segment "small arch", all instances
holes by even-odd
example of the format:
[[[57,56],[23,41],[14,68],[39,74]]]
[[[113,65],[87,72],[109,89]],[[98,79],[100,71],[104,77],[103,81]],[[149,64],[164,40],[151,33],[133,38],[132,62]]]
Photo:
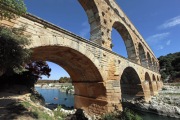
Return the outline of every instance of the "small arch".
[[[129,31],[127,29],[122,23],[116,21],[116,23],[115,21],[112,27],[118,31],[118,32],[121,36],[125,44],[127,53],[128,54],[128,58],[135,61],[136,57],[135,46]]]
[[[152,58],[152,70],[155,70],[155,61],[153,57]]]
[[[151,68],[152,64],[152,62],[149,52],[147,52],[147,57],[148,63],[148,67]]]
[[[147,66],[146,57],[144,49],[141,43],[140,42],[138,46],[139,50],[139,57],[141,65],[145,67]]]
[[[122,99],[131,100],[131,99],[144,96],[143,88],[142,88],[140,79],[137,73],[134,68],[130,67],[128,67],[123,71],[120,82],[121,88],[121,93]]]
[[[154,69],[157,73],[157,62],[155,62]]]
[[[146,80],[149,84],[150,93],[152,96],[153,92],[153,89],[151,80],[150,76],[146,71],[145,76],[145,82]]]
[[[159,77],[157,75],[157,81],[160,81]]]
[[[153,73],[153,81],[157,81],[155,75]]]
[[[124,40],[123,39],[117,30],[113,28],[111,32],[111,40],[113,47],[112,46],[112,51],[126,58],[128,57],[128,56],[125,44],[124,45]]]
[[[157,60],[156,65],[156,71],[159,72],[159,62]]]

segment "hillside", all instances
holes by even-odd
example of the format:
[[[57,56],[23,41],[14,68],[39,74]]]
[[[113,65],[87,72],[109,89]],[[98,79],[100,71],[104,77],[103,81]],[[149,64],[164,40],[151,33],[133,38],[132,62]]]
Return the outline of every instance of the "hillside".
[[[175,52],[177,53],[172,53],[168,54],[165,56],[161,56],[158,58],[160,65],[160,72],[162,76],[163,81],[166,82],[180,82],[180,52]]]

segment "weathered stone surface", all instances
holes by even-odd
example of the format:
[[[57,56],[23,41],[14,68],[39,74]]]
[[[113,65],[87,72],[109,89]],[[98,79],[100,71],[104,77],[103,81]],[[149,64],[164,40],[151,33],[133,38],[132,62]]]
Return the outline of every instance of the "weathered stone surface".
[[[15,20],[11,21],[0,21],[0,24],[11,27],[19,27],[26,24],[27,28],[25,34],[31,35],[32,44],[26,47],[33,49],[32,60],[41,60],[54,62],[64,68],[68,72],[72,79],[75,89],[75,108],[82,108],[93,114],[100,114],[103,112],[108,112],[113,111],[116,107],[122,111],[121,101],[125,95],[132,99],[138,97],[144,97],[147,102],[151,99],[151,95],[156,95],[162,87],[162,84],[158,70],[159,68],[159,64],[157,59],[147,44],[136,29],[117,4],[112,0],[79,0],[79,1],[86,12],[88,17],[91,29],[91,35],[90,42],[72,33],[31,15],[26,15]],[[112,28],[115,28],[120,34],[124,40],[128,55],[128,59],[120,56],[112,52],[112,47],[111,34]]]

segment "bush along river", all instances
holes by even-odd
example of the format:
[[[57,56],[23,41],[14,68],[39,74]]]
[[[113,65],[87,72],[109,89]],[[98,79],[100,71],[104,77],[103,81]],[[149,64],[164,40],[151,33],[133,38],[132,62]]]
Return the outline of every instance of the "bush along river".
[[[50,109],[53,109],[57,107],[57,105],[61,105],[62,107],[64,106],[65,108],[65,105],[67,109],[73,109],[74,105],[74,97],[73,92],[72,94],[68,93],[67,94],[67,90],[69,91],[70,89],[66,86],[65,88],[64,86],[58,87],[46,87],[36,86],[35,88],[44,98],[47,105]],[[145,109],[146,112],[140,110],[136,110],[140,108],[136,107],[136,103],[135,106],[133,110],[140,115],[143,119],[144,120],[179,120],[179,118],[170,117],[166,117],[169,116],[168,114],[164,113],[165,116],[158,115],[149,112],[148,113]],[[71,89],[73,88],[71,87],[70,87]],[[145,106],[146,108],[148,107],[146,106]],[[71,93],[72,91],[73,91],[72,89]],[[179,99],[178,100],[179,102]],[[142,105],[141,106],[142,108]]]

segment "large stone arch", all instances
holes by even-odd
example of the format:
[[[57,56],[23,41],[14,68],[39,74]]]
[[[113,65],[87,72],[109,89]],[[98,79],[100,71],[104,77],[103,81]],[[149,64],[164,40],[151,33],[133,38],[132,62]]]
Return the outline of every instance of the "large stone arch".
[[[134,68],[130,67],[126,67],[128,68],[125,68],[121,76],[120,83],[121,89],[121,93],[122,99],[130,100],[134,98],[140,97],[144,97],[144,94],[143,89],[141,83],[141,81],[138,74],[137,73]]]
[[[92,82],[103,82],[102,77],[98,69],[95,65],[88,57],[73,49],[65,46],[41,46],[39,47],[31,48],[33,51],[32,57],[35,61],[37,59],[41,60],[45,60],[46,59],[56,63],[64,68],[70,75],[73,80],[73,82],[77,82],[83,81],[83,82],[87,81]],[[96,73],[97,74],[92,74],[92,73]]]
[[[151,78],[148,72],[146,72],[145,75],[145,81],[147,81],[149,83],[150,95],[153,95],[153,88]]]
[[[147,67],[146,54],[143,47],[141,43],[140,42],[138,46],[139,50],[139,56],[140,62],[142,66]]]
[[[103,83],[103,79],[100,72],[97,67],[93,60],[91,60],[93,55],[89,53],[88,55],[84,54],[77,50],[67,46],[55,45],[43,44],[45,45],[32,47],[31,46],[32,51],[33,49],[32,60],[37,60],[50,61],[55,63],[59,65],[67,71],[72,79],[73,84],[75,88],[75,108],[81,108],[88,112],[88,113],[97,114],[95,110],[96,109],[102,109],[101,105],[104,109],[104,111],[108,111],[107,110],[105,106],[109,103],[106,100],[106,89]],[[100,108],[91,107],[95,105],[101,106],[99,107]]]
[[[118,31],[118,32],[121,36],[125,44],[128,56],[128,58],[134,61],[135,61],[136,57],[136,53],[135,46],[129,31],[128,30],[125,26],[126,25],[124,25],[120,22],[119,21],[115,21],[112,27]]]

